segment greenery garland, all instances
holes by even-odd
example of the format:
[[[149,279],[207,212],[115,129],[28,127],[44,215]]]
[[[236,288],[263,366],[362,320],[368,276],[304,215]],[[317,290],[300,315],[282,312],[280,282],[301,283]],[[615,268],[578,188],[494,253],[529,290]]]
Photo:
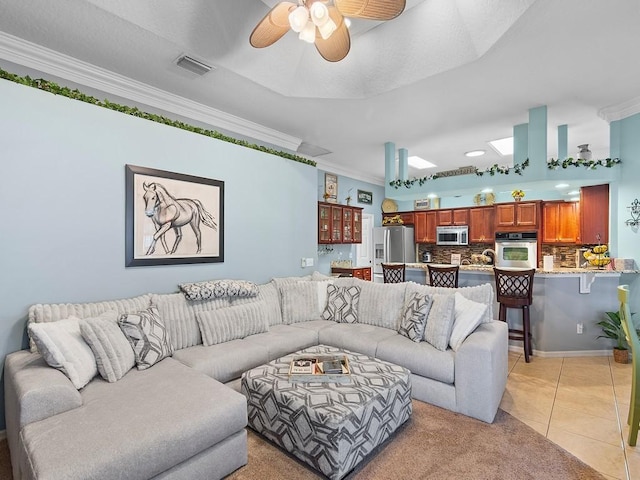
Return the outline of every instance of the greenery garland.
[[[521,175],[524,170],[529,166],[529,160],[528,158],[521,164],[516,164],[512,167],[504,166],[500,166],[496,164],[482,171],[476,168],[474,173],[478,176],[482,176],[486,174],[493,176],[497,174],[509,175],[509,174],[512,169],[514,174]],[[418,178],[414,178],[406,180],[401,180],[399,179],[391,181],[389,185],[397,189],[403,186],[407,188],[410,188],[417,183],[420,187],[421,186],[428,181],[437,179],[450,177],[450,175],[445,175],[434,173],[434,174]]]
[[[547,167],[554,170],[560,167],[564,169],[568,168],[569,166],[580,167],[584,167],[591,170],[595,170],[598,166],[602,166],[609,168],[621,163],[621,159],[617,158],[612,159],[610,158],[594,160],[574,159],[570,157],[562,161],[551,158],[547,163]]]
[[[142,111],[135,107],[131,107],[110,102],[106,99],[102,101],[92,96],[83,93],[76,89],[71,89],[43,79],[33,79],[28,76],[23,77],[6,71],[0,68],[0,78],[48,92],[113,110],[129,115],[152,121],[177,128],[256,150],[315,167],[317,163],[304,157],[286,152],[251,143],[245,140],[241,140],[222,134],[218,131],[201,128],[183,122],[172,120],[163,116]]]

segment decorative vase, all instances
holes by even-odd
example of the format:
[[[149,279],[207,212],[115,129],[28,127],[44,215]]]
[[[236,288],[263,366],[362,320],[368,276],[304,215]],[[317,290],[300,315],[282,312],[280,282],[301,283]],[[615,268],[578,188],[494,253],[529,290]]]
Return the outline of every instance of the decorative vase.
[[[613,351],[614,360],[616,363],[627,364],[629,359],[629,351],[625,349],[620,349],[614,348]]]
[[[522,201],[522,197],[514,197],[514,201],[517,202],[518,202]]]
[[[577,157],[582,160],[591,160],[592,154],[588,147],[588,144],[583,144],[578,146],[579,151]]]

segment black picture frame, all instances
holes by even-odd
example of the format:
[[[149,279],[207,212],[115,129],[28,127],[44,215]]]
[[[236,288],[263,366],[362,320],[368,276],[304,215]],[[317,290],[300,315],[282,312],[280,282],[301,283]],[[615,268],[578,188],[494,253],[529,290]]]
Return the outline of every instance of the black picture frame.
[[[224,181],[125,164],[125,267],[224,262]]]
[[[357,190],[357,201],[358,203],[371,205],[373,202],[373,196],[372,192],[360,190]]]

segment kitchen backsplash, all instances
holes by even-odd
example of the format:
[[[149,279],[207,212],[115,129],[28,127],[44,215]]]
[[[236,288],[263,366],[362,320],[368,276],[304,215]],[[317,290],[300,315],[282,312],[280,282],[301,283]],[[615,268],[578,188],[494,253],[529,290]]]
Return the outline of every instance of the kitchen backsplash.
[[[423,252],[427,251],[431,253],[431,263],[445,263],[447,264],[451,262],[451,254],[461,254],[461,259],[471,261],[471,254],[480,254],[486,249],[494,249],[494,243],[476,243],[466,246],[439,246],[431,244],[418,244],[418,261],[421,261]],[[576,249],[581,246],[575,245],[559,245],[543,244],[541,248],[541,258],[538,259],[539,268],[542,266],[542,257],[545,255],[554,255],[554,266],[557,268],[561,267],[572,268],[576,267]]]

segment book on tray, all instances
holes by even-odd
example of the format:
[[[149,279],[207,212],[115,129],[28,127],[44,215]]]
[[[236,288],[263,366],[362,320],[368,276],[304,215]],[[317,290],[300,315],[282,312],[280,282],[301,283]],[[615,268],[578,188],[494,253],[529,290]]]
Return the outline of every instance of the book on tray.
[[[289,370],[289,377],[296,378],[307,377],[311,380],[316,380],[320,381],[324,377],[328,377],[345,376],[350,374],[350,370],[348,360],[345,355],[297,355],[292,359]]]

